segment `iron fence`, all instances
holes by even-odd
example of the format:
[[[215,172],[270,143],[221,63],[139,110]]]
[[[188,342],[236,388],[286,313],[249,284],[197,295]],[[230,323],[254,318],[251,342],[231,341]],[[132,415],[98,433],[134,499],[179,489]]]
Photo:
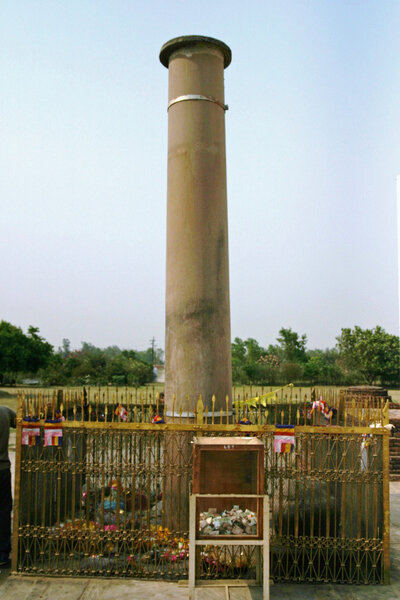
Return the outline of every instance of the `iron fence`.
[[[213,400],[205,407],[200,399],[190,419],[184,417],[190,410],[170,410],[171,417],[166,416],[159,398],[135,399],[123,394],[109,401],[100,394],[75,393],[54,394],[51,398],[38,394],[20,395],[17,423],[16,479],[13,539],[13,569],[16,573],[70,576],[105,576],[183,579],[188,578],[188,498],[192,476],[192,441],[194,436],[256,436],[263,440],[265,449],[265,491],[270,497],[271,576],[276,581],[293,581],[357,583],[384,583],[389,581],[389,438],[382,425],[371,429],[368,425],[387,422],[387,406],[382,404],[369,409],[341,404],[339,396],[328,398],[337,410],[328,423],[316,410],[311,415],[313,398],[273,397],[263,402],[261,393],[250,402],[245,398],[236,398],[233,411],[228,403],[225,411],[216,411]],[[255,549],[250,546],[203,547],[200,578],[255,578]],[[293,453],[279,453],[274,450],[275,424],[294,424],[295,441]]]

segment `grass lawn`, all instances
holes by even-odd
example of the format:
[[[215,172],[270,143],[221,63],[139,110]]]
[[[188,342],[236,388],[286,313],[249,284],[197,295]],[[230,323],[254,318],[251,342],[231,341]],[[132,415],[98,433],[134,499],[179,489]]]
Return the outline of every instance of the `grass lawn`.
[[[92,399],[94,394],[100,394],[100,397],[108,398],[108,402],[116,402],[117,398],[122,400],[126,398],[126,394],[131,394],[132,400],[140,402],[142,397],[144,402],[151,401],[156,398],[158,394],[164,390],[164,384],[157,383],[139,387],[141,388],[108,386],[96,387],[86,387],[87,391],[90,391]],[[74,386],[42,388],[35,386],[17,386],[15,387],[0,387],[0,404],[4,405],[16,410],[17,404],[17,395],[18,391],[22,390],[27,394],[31,393],[36,394],[40,392],[46,397],[51,398],[55,390],[64,389],[70,393],[73,392],[80,394],[84,390],[82,386]],[[250,398],[262,395],[274,390],[277,387],[265,386],[235,386],[233,389],[233,398],[236,399]],[[303,402],[306,395],[309,401],[311,394],[311,387],[292,387],[279,390],[277,394],[279,400],[288,401],[291,396],[292,402]],[[335,391],[339,393],[340,387],[320,387],[316,386],[317,393],[327,397]],[[400,390],[389,390],[389,394],[394,402],[400,403]]]

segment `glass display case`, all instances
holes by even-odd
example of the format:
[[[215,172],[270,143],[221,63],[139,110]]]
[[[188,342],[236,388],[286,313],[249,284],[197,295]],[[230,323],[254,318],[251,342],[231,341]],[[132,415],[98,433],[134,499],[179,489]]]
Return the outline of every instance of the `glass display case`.
[[[216,538],[230,540],[262,539],[263,506],[261,497],[264,492],[264,444],[256,437],[203,437],[194,439],[193,468],[193,485],[192,492],[196,497],[196,538],[203,540]]]

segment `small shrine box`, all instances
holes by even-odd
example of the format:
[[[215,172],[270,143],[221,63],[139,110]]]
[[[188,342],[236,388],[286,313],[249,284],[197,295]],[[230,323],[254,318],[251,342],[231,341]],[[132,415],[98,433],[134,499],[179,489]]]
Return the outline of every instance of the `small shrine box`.
[[[196,539],[203,539],[261,539],[263,530],[262,518],[263,512],[264,476],[264,443],[255,437],[202,437],[194,439],[193,468],[193,483],[192,492],[196,497]]]

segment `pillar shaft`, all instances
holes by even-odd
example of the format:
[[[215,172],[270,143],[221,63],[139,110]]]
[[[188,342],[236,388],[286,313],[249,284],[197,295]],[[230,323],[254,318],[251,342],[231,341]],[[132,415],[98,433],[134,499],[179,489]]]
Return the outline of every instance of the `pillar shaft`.
[[[188,394],[192,412],[200,394],[209,406],[212,395],[216,396],[216,407],[225,406],[225,395],[231,396],[231,358],[228,247],[224,98],[224,67],[230,63],[230,49],[221,42],[198,36],[188,36],[172,40],[163,46],[159,59],[169,70],[168,148],[167,246],[166,287],[166,384],[165,389],[167,409],[172,407],[172,394],[176,396],[176,408],[186,410]]]

